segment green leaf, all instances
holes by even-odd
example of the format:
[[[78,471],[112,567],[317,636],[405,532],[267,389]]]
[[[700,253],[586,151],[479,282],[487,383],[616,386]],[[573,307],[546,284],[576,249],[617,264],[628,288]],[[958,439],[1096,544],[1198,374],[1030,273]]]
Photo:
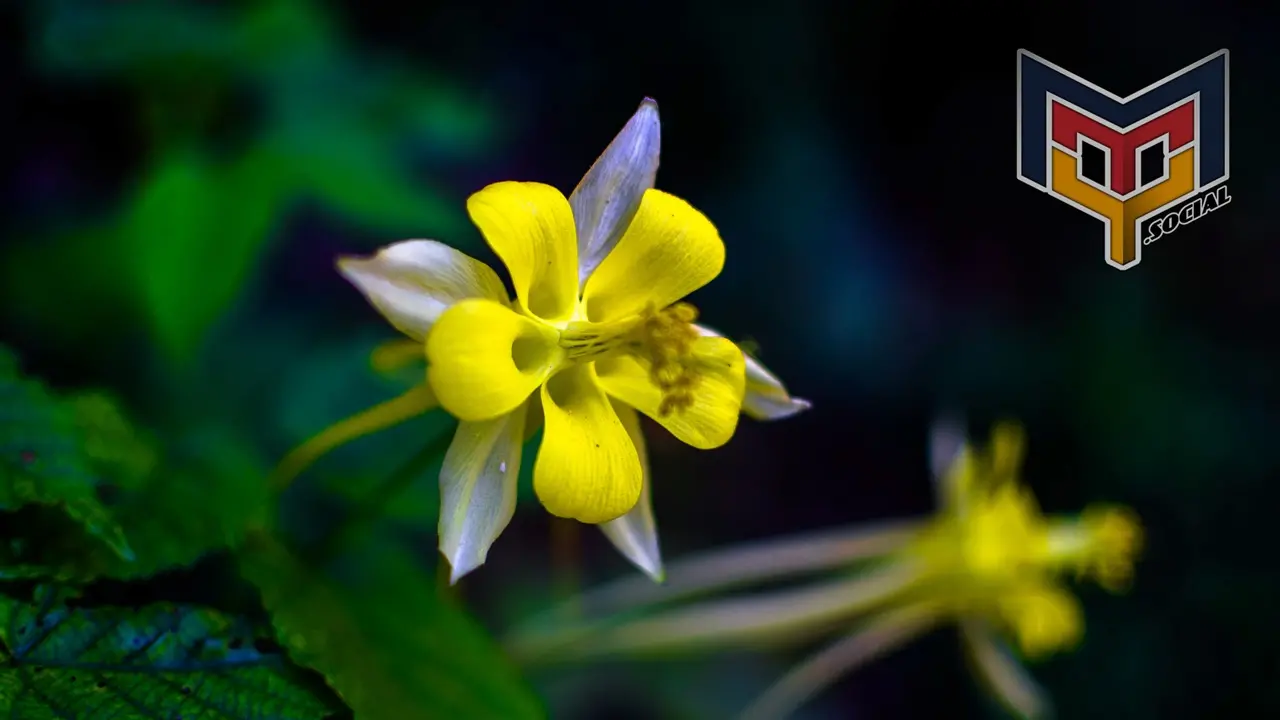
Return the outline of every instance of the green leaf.
[[[302,673],[278,655],[260,653],[253,645],[253,628],[247,623],[212,610],[191,606],[160,604],[139,609],[67,607],[52,587],[40,587],[31,603],[0,596],[0,646],[5,652],[0,663],[0,716],[30,720],[64,720],[70,718],[132,720],[321,720],[333,711],[332,705],[307,687]]]
[[[242,558],[242,574],[261,589],[265,607],[272,615],[279,639],[297,663],[319,670],[360,720],[411,720],[445,718],[499,718],[510,720],[546,717],[544,708],[475,621],[440,596],[431,577],[402,548],[366,535],[351,544],[343,555],[317,569],[265,534],[254,534],[247,540]]]
[[[250,152],[229,166],[216,166],[192,151],[176,150],[165,156],[144,183],[124,219],[125,252],[131,257],[139,298],[158,341],[175,359],[186,360],[240,291],[262,253],[285,200],[287,170],[271,152]]]
[[[263,464],[235,439],[218,432],[208,431],[189,434],[184,439],[181,456],[169,458],[164,467],[154,473],[136,491],[123,493],[112,509],[130,539],[138,549],[136,561],[128,563],[119,562],[99,552],[88,567],[90,576],[99,575],[120,579],[146,577],[167,569],[189,565],[208,553],[237,545],[249,525],[263,522],[270,500]]]
[[[30,505],[57,506],[91,535],[101,540],[117,559],[133,560],[134,554],[123,532],[96,496],[100,479],[80,446],[80,434],[74,414],[38,382],[19,375],[17,357],[0,346],[0,511],[12,511]]]
[[[138,490],[158,468],[161,460],[157,439],[139,429],[124,415],[116,401],[105,393],[89,391],[71,395],[63,401],[73,418],[78,431],[83,453],[96,470],[104,485],[114,490]]]
[[[209,552],[237,545],[247,525],[262,522],[270,500],[262,464],[235,439],[217,432],[183,432],[174,446],[162,456],[159,441],[136,430],[112,399],[97,393],[84,393],[65,401],[81,429],[85,453],[100,480],[98,490],[111,498],[105,507],[137,552],[131,559],[120,558],[101,542],[47,512],[24,512],[8,517],[0,543],[0,578],[49,578],[64,581],[85,581],[103,577],[126,580],[151,576],[160,571],[189,565]]]
[[[330,118],[307,112],[295,122],[282,122],[272,136],[271,150],[289,160],[295,192],[303,196],[313,198],[340,215],[365,229],[407,237],[426,236],[455,237],[468,230],[462,197],[433,189],[412,175],[392,144],[366,124],[346,117]]]

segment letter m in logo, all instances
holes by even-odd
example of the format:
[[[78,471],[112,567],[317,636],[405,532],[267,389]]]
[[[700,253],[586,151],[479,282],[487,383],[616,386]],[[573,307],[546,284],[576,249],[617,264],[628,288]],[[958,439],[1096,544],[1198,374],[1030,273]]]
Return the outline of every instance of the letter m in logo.
[[[1025,50],[1018,50],[1017,178],[1104,222],[1105,258],[1109,265],[1124,270],[1140,263],[1142,244],[1138,234],[1144,220],[1224,183],[1229,177],[1228,96],[1228,50],[1221,50],[1127,97],[1120,97]]]

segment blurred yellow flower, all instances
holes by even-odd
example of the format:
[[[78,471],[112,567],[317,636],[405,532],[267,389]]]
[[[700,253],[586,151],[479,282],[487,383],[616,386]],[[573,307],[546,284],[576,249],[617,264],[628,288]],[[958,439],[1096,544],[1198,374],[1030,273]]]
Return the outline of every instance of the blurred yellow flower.
[[[697,311],[682,299],[714,279],[723,267],[725,248],[713,223],[682,199],[652,188],[661,144],[657,104],[647,99],[567,199],[552,186],[529,182],[499,182],[469,197],[468,214],[511,274],[514,302],[493,269],[435,240],[412,240],[394,244],[367,258],[342,258],[338,268],[391,323],[412,339],[387,345],[374,356],[375,367],[390,369],[426,358],[428,382],[399,398],[328,429],[284,460],[278,477],[290,477],[335,445],[440,406],[460,420],[442,472],[441,550],[451,563],[454,580],[483,563],[489,548],[513,515],[523,442],[541,425],[544,433],[533,471],[535,493],[551,514],[598,525],[629,559],[655,578],[662,575],[648,485],[647,461],[637,411],[650,417],[687,444],[700,449],[718,448],[732,438],[741,411],[760,418],[784,417],[808,408],[808,402],[790,396],[777,378],[718,333],[696,324]]]
[[[934,430],[934,470],[941,507],[934,518],[772,542],[679,562],[670,567],[667,587],[645,587],[626,582],[585,594],[578,606],[598,614],[675,601],[698,593],[819,570],[841,570],[845,576],[803,588],[684,606],[634,620],[534,623],[514,636],[510,648],[525,659],[645,653],[728,645],[800,642],[851,626],[856,631],[794,669],[745,713],[748,718],[780,718],[838,676],[941,623],[957,621],[974,664],[986,684],[1007,707],[1022,717],[1043,717],[1049,706],[1042,693],[1002,644],[1001,635],[1012,638],[1023,656],[1032,660],[1074,646],[1083,635],[1083,608],[1062,581],[1064,575],[1092,579],[1113,593],[1127,588],[1143,538],[1137,518],[1124,507],[1096,506],[1070,517],[1043,517],[1032,494],[1017,482],[1024,444],[1021,428],[1005,423],[995,427],[989,448],[973,449],[952,426],[940,425]],[[847,574],[853,563],[863,563],[862,572]]]
[[[902,549],[904,561],[918,562],[925,569],[927,592],[950,598],[956,610],[1002,624],[1016,638],[1024,654],[1033,658],[1073,645],[1082,634],[1082,613],[1076,599],[1063,588],[1058,578],[1064,570],[1074,570],[1078,577],[1091,576],[1107,590],[1121,591],[1132,577],[1133,561],[1140,546],[1141,532],[1136,518],[1124,508],[1101,506],[1087,508],[1079,517],[1049,519],[1041,515],[1034,496],[1016,480],[1024,444],[1021,428],[1003,423],[994,429],[991,446],[985,454],[963,446],[942,477],[945,505],[931,527]]]

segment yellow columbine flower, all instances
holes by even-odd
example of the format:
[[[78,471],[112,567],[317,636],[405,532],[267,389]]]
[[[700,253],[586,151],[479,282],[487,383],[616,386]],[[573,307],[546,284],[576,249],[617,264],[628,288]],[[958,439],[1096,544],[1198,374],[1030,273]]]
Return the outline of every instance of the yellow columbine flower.
[[[1023,717],[1044,717],[1049,706],[1042,692],[1002,644],[1001,635],[1012,638],[1024,657],[1037,658],[1072,647],[1083,636],[1083,608],[1061,579],[1066,575],[1091,578],[1112,592],[1127,588],[1142,541],[1141,525],[1128,509],[1099,505],[1071,517],[1045,517],[1017,476],[1024,446],[1020,428],[1005,423],[996,428],[988,450],[972,449],[950,425],[934,429],[933,457],[942,507],[934,518],[765,543],[683,561],[670,567],[667,586],[647,587],[625,582],[586,594],[577,605],[591,613],[631,611],[650,604],[667,603],[710,590],[861,564],[863,571],[809,587],[691,605],[632,620],[587,621],[579,625],[534,623],[514,637],[510,649],[525,659],[653,652],[723,645],[800,642],[848,627],[855,631],[796,668],[750,707],[744,718],[781,718],[838,676],[946,621],[958,623],[974,665],[987,685],[1006,706]]]
[[[612,520],[631,510],[639,500],[644,478],[639,456],[610,398],[640,410],[670,429],[680,440],[704,450],[725,444],[735,430],[746,384],[743,352],[727,339],[701,336],[693,326],[697,312],[679,300],[719,275],[725,251],[714,225],[684,201],[657,190],[646,190],[627,231],[594,271],[580,285],[577,235],[571,205],[556,189],[542,184],[505,182],[489,186],[468,199],[469,214],[512,274],[518,302],[512,305],[504,292],[458,302],[440,315],[426,339],[429,383],[445,409],[465,422],[506,422],[508,417],[524,419],[531,396],[541,405],[546,429],[534,470],[534,488],[545,507],[554,515],[596,524]]]
[[[515,301],[490,267],[434,240],[411,240],[391,245],[369,258],[343,258],[339,269],[408,340],[391,343],[374,355],[374,366],[386,370],[426,357],[428,383],[320,434],[282,462],[279,477],[290,477],[333,446],[440,406],[461,420],[442,469],[441,550],[452,565],[454,580],[483,563],[490,546],[512,517],[523,442],[542,424],[543,437],[534,468],[534,489],[545,507],[555,515],[598,525],[629,559],[655,578],[662,574],[647,477],[647,463],[637,410],[661,424],[681,440],[701,450],[722,446],[733,435],[740,411],[762,419],[782,418],[808,408],[807,401],[791,397],[775,376],[718,333],[696,324],[697,312],[682,299],[716,277],[724,264],[724,246],[713,223],[682,199],[652,188],[661,145],[657,104],[647,99],[567,199],[554,187],[532,182],[499,182],[469,197],[468,213],[511,275]]]

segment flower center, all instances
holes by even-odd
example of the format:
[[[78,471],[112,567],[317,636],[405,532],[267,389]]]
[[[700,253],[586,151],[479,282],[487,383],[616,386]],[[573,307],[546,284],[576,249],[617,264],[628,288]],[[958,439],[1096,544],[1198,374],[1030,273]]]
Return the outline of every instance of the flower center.
[[[694,401],[693,392],[699,381],[698,363],[693,351],[694,344],[702,336],[693,324],[698,316],[697,309],[687,303],[676,303],[660,311],[650,305],[641,313],[617,320],[600,323],[584,322],[571,322],[561,331],[559,344],[571,361],[590,362],[612,352],[624,352],[635,356],[646,364],[650,378],[663,394],[658,414],[665,415],[690,408]]]
[[[1030,495],[1015,485],[1009,484],[976,503],[970,516],[962,521],[960,546],[967,572],[986,579],[1018,574],[1040,564],[1046,551],[1045,529]]]

